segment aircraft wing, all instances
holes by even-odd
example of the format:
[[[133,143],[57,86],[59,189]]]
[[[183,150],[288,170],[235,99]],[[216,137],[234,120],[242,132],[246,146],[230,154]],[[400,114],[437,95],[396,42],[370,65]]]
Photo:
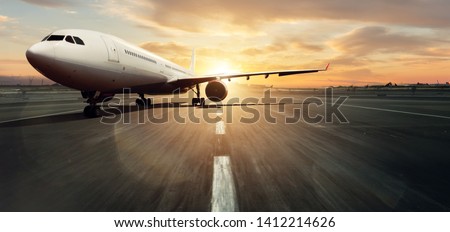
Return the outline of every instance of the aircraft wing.
[[[314,69],[292,70],[273,71],[263,72],[252,72],[232,74],[219,74],[199,76],[194,77],[178,78],[172,79],[167,83],[174,84],[180,86],[190,86],[214,80],[230,79],[232,78],[247,77],[248,80],[252,76],[265,76],[266,79],[271,75],[285,76],[299,74],[312,73],[322,71],[327,71],[329,64],[323,69]]]

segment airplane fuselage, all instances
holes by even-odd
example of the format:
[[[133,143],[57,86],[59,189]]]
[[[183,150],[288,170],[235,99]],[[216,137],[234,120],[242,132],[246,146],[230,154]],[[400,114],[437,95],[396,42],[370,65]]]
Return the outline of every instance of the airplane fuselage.
[[[28,49],[26,55],[31,65],[49,79],[66,86],[83,91],[98,91],[110,93],[121,92],[123,88],[129,88],[136,92],[140,92],[148,94],[169,93],[178,87],[167,83],[170,79],[193,76],[192,72],[139,47],[132,45],[117,37],[93,31],[81,30],[60,30],[52,33],[48,38],[34,45]],[[82,40],[82,44],[78,44],[74,37],[77,37]]]

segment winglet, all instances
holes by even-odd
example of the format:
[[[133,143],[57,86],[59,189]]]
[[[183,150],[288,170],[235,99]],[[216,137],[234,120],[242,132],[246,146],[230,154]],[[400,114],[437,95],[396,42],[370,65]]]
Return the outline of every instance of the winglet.
[[[324,67],[326,68],[320,71],[327,71],[329,67],[330,63],[328,63],[326,67]]]

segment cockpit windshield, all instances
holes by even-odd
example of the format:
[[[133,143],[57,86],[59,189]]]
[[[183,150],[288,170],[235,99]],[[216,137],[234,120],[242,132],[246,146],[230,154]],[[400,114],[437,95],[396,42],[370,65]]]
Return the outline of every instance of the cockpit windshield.
[[[66,36],[65,41],[66,41],[73,44],[75,43],[72,37],[70,36]]]
[[[63,40],[65,36],[63,35],[52,35],[48,37],[47,41],[61,41]]]
[[[64,40],[69,43],[80,45],[85,45],[84,41],[78,37],[69,35],[65,36],[66,35],[48,35],[41,41],[62,41]]]
[[[81,45],[85,45],[83,41],[84,40],[82,40],[78,37],[74,36],[73,38],[74,38],[77,44]]]
[[[43,42],[41,41],[46,41],[50,36],[50,34],[46,36],[40,41]]]

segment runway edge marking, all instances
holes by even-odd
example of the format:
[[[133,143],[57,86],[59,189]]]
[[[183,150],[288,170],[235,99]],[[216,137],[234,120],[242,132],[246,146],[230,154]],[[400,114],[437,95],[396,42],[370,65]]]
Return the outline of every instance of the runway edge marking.
[[[0,124],[14,122],[26,120],[32,119],[43,118],[43,117],[56,116],[65,114],[70,113],[80,112],[80,110],[70,110],[72,111],[67,111],[55,113],[42,115],[33,116],[27,117],[16,119],[1,121],[0,120]]]
[[[412,115],[421,116],[438,118],[445,119],[450,119],[450,117],[448,116],[437,115],[421,113],[412,112],[396,110],[379,108],[369,107],[352,105],[344,104],[342,106],[365,109],[372,110],[384,111],[386,112],[399,113]]]

